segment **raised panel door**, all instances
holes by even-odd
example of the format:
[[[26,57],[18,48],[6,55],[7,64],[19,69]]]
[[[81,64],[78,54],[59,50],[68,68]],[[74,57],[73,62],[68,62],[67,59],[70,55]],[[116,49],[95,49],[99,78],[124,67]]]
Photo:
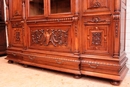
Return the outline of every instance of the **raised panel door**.
[[[10,32],[11,32],[11,37],[10,35],[11,41],[11,46],[18,47],[22,47],[24,43],[23,42],[24,35],[23,31],[24,29],[23,28],[23,24],[21,22],[17,21],[13,22],[12,23],[12,27],[11,25],[12,28]]]

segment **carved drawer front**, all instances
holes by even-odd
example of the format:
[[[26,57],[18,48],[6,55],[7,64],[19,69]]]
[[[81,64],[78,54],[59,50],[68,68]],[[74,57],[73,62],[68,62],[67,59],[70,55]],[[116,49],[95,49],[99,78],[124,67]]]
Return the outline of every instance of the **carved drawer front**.
[[[101,73],[109,74],[113,74],[117,75],[119,70],[120,70],[120,66],[119,66],[118,62],[114,62],[109,60],[100,60],[88,58],[85,58],[81,60],[81,71],[87,71]]]
[[[11,46],[17,46],[22,47],[23,45],[23,41],[24,35],[23,30],[24,32],[23,25],[21,22],[17,21],[18,22],[12,22],[12,29],[10,30],[10,34],[8,34],[12,36],[8,36],[11,38],[11,44],[10,42]]]
[[[110,9],[111,1],[114,1],[112,0],[83,0],[83,9],[84,13],[87,12],[96,12],[99,11],[97,12],[101,11],[99,12],[104,11],[110,11]]]
[[[29,55],[31,56],[27,55],[25,56],[24,56],[23,60],[27,62],[32,62],[30,63],[38,64],[42,66],[42,65],[45,66],[46,69],[46,66],[51,66],[49,67],[53,66],[52,67],[64,68],[68,69],[79,70],[79,65],[80,61],[76,58],[72,58],[57,56],[44,55],[40,56],[35,56]]]
[[[37,49],[46,50],[60,51],[64,51],[69,52],[71,51],[71,43],[72,45],[71,41],[72,37],[71,36],[71,28],[70,26],[58,27],[40,27],[36,26],[34,27],[35,26],[29,28],[30,35],[29,36],[30,40],[28,41],[30,41],[29,44],[29,48]]]
[[[22,1],[25,1],[23,0],[10,0],[8,1],[12,4],[9,5],[10,13],[11,20],[13,18],[22,18],[23,11],[22,10]]]
[[[18,53],[14,52],[7,52],[8,55],[7,56],[8,59],[11,60],[18,62],[21,62],[23,59],[23,55],[22,57],[21,53],[17,52]]]

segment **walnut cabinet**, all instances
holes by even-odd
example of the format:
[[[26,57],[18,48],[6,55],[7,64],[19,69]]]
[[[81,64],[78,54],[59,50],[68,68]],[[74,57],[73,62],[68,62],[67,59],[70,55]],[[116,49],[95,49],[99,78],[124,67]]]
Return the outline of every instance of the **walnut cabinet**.
[[[10,63],[15,62],[21,63],[26,65],[30,65],[45,68],[60,71],[75,74],[77,77],[82,75],[99,77],[113,80],[112,81],[111,84],[118,85],[122,81],[126,74],[128,70],[126,66],[127,59],[125,51],[125,45],[126,23],[126,0],[6,0],[6,11],[8,32],[9,44],[7,54],[8,54],[6,59],[8,59]]]
[[[4,12],[4,5],[3,0],[0,0],[0,56],[7,54],[6,53],[6,47],[7,49],[6,43],[6,39],[5,26]]]

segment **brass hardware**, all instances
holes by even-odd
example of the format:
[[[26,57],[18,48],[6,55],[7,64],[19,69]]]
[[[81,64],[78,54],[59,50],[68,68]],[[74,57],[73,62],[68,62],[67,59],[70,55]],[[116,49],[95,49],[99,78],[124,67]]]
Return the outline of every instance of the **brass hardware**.
[[[99,66],[98,65],[97,63],[95,66],[90,64],[89,62],[90,69],[91,68],[95,69]]]
[[[56,63],[58,64],[62,64],[63,61],[60,61],[56,59]]]

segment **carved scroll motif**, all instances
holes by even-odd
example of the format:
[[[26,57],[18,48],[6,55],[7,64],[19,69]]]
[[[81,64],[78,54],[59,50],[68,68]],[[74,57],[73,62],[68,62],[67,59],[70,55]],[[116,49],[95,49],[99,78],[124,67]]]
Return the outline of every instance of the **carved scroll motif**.
[[[12,22],[12,27],[15,28],[22,28],[23,26],[24,25],[20,22]]]
[[[68,35],[68,29],[67,31],[59,29],[50,29],[52,30],[48,29],[44,30],[46,29],[41,29],[39,30],[32,30],[31,32],[31,36],[32,44],[37,44],[46,46],[50,45],[50,43],[52,44],[56,47],[57,46],[65,45],[66,46],[67,45]]]
[[[14,16],[20,16],[19,12],[20,11],[16,10]]]
[[[94,32],[96,33],[92,33],[92,45],[97,45],[95,46],[100,45],[101,45],[101,41],[102,33],[100,32]]]
[[[97,0],[96,1],[94,0],[93,1],[91,8],[100,8],[101,7],[101,3]]]
[[[92,20],[86,22],[91,23],[97,23],[106,22],[106,20],[103,20],[98,17],[94,17],[93,19],[92,17]]]

